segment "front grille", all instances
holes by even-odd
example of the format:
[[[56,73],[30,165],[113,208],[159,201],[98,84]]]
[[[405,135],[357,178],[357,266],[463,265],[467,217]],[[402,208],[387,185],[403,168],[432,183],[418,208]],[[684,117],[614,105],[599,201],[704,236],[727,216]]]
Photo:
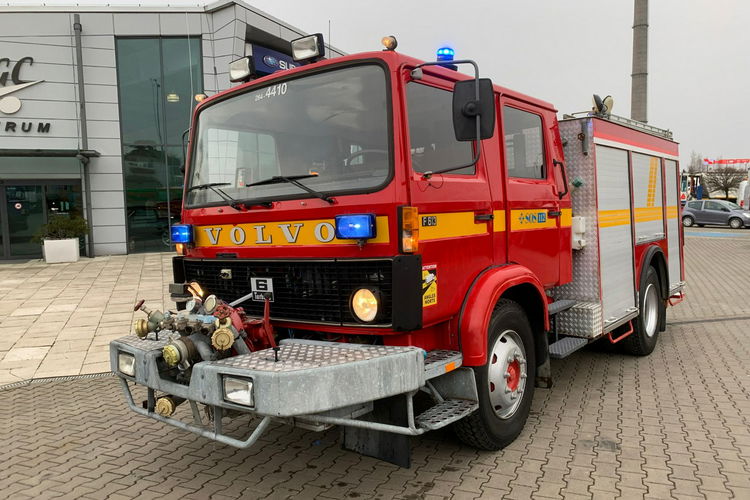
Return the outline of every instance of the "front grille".
[[[385,325],[391,324],[393,260],[385,260],[265,261],[241,260],[198,260],[184,259],[185,282],[197,281],[203,289],[228,303],[250,293],[250,278],[272,278],[274,299],[271,305],[271,317],[276,320],[319,322],[331,324],[358,324],[350,309],[350,298],[355,290],[364,286],[377,287],[381,293],[382,316],[376,320],[374,324]],[[263,316],[264,302],[247,300],[240,305],[250,316]],[[228,269],[231,273],[231,279],[222,279],[222,272],[226,275]]]

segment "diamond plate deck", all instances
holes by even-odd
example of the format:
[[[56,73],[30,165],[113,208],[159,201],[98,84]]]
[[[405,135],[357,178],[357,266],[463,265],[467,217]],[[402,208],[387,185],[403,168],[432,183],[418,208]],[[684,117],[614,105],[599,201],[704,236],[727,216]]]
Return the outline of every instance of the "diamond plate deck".
[[[432,407],[415,418],[416,427],[431,430],[439,429],[446,426],[474,412],[479,407],[478,402],[474,401],[454,399],[449,399]]]
[[[267,349],[216,361],[214,365],[232,367],[249,370],[268,372],[284,372],[327,367],[360,361],[364,361],[382,357],[397,353],[420,350],[414,347],[372,346],[353,347],[350,345],[346,347],[301,343],[295,343],[281,344],[279,349],[277,362],[273,349]]]
[[[589,343],[585,338],[566,337],[549,345],[549,353],[551,358],[560,359],[565,357],[580,349]]]

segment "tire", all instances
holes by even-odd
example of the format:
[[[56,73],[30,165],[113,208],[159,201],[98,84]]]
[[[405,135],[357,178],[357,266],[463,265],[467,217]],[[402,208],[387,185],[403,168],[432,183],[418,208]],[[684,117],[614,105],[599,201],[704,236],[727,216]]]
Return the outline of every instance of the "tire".
[[[620,342],[622,351],[628,354],[636,356],[645,356],[651,354],[657,345],[659,332],[659,320],[664,312],[665,304],[661,297],[661,286],[657,272],[653,267],[649,266],[641,283],[639,294],[639,306],[641,313],[634,321],[634,332]]]
[[[684,227],[691,227],[694,225],[695,221],[693,217],[691,216],[684,216],[682,219],[682,223]]]
[[[733,229],[739,229],[743,228],[744,225],[742,221],[738,218],[731,218],[729,221],[729,226]]]
[[[474,368],[479,398],[479,409],[456,423],[454,429],[458,437],[465,443],[478,449],[494,451],[501,449],[508,445],[521,433],[529,414],[533,397],[536,366],[534,341],[532,331],[524,310],[515,302],[502,298],[497,304],[493,313],[488,330],[488,361],[484,366]],[[511,393],[506,393],[504,389],[509,389]]]

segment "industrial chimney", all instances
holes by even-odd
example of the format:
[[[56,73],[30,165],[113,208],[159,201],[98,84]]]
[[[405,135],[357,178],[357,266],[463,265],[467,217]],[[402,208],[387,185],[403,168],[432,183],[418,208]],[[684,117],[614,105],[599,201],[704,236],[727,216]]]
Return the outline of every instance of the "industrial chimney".
[[[648,68],[648,0],[634,0],[633,48],[631,102],[631,118],[646,123],[647,121],[647,90]]]

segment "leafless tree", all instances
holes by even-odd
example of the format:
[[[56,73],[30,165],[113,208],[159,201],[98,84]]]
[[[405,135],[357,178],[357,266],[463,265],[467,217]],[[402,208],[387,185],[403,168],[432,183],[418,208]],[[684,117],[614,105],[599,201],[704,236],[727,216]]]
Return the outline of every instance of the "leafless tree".
[[[728,199],[730,190],[738,188],[741,181],[745,180],[748,174],[743,170],[725,166],[721,166],[705,174],[703,180],[710,191],[720,191],[724,193],[724,197]]]

